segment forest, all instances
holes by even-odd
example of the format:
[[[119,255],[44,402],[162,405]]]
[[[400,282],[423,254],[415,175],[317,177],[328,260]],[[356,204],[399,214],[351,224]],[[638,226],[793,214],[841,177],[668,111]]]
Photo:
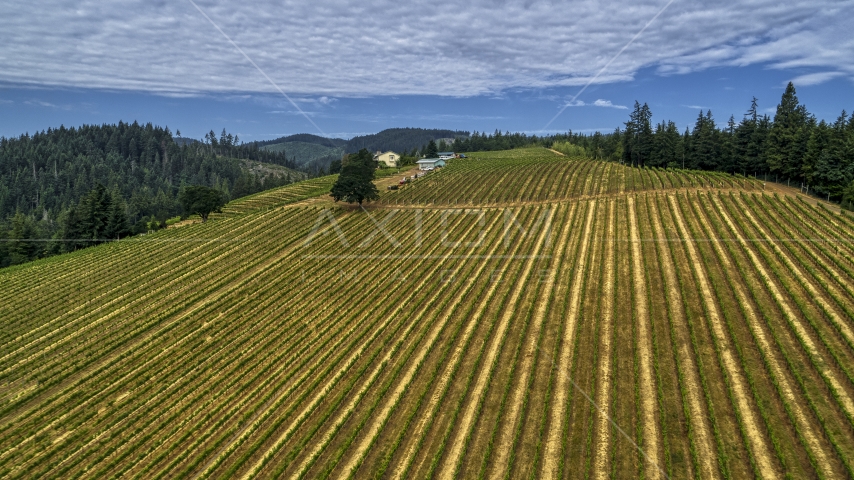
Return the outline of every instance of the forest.
[[[259,149],[257,145],[239,143],[239,139],[224,130],[218,139],[212,130],[202,142],[183,142],[179,145],[167,127],[121,122],[111,125],[84,125],[78,128],[61,127],[14,138],[0,138],[0,266],[15,264],[125,235],[141,233],[164,226],[166,220],[183,213],[178,197],[183,186],[201,185],[219,189],[228,198],[235,198],[305,178],[305,173],[282,169],[282,173],[260,174],[246,166],[248,161],[263,162],[290,168],[294,167],[284,154]]]

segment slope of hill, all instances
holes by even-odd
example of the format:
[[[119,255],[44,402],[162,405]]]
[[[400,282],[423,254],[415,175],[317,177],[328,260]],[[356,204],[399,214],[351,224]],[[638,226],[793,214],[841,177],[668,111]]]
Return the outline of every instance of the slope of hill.
[[[294,201],[312,192],[323,193],[332,178],[299,183],[233,203],[217,220],[117,242],[0,271],[0,429],[0,475],[7,478],[208,477],[398,478],[615,476],[656,478],[849,477],[854,471],[854,252],[852,219],[788,196],[764,193],[761,182],[716,173],[643,169],[531,149],[476,154],[383,195],[365,210],[335,204],[324,198]]]
[[[437,140],[443,138],[468,137],[468,132],[438,129],[406,128],[394,128],[384,130],[375,134],[354,137],[349,140],[345,148],[348,153],[355,152],[363,148],[371,151],[384,150],[391,150],[401,153],[408,152],[415,148],[420,149],[431,140]]]
[[[317,160],[329,157],[330,161],[336,159],[340,159],[344,151],[344,147],[340,146],[332,147],[320,144],[300,141],[289,141],[285,142],[272,144],[261,147],[261,148],[272,152],[284,152],[289,159],[302,166]]]
[[[336,138],[329,138],[311,134],[295,134],[292,135],[271,140],[255,142],[259,146],[264,146],[292,142],[298,142],[314,144],[332,148],[345,146],[347,144],[347,140]]]

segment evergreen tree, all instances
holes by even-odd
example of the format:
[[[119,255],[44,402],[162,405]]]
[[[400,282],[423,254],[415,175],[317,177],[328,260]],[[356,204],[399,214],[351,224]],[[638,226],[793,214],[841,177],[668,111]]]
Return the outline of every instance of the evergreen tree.
[[[727,123],[726,129],[719,133],[719,138],[720,158],[717,169],[730,173],[735,173],[737,163],[736,156],[736,138],[735,134],[736,126],[734,116],[731,116]]]
[[[841,208],[850,211],[854,211],[854,179],[842,190]]]
[[[125,207],[124,203],[118,195],[112,193],[110,206],[104,233],[104,239],[119,239],[130,234],[130,229]]]
[[[636,100],[629,122],[625,122],[626,128],[623,138],[623,161],[632,165],[643,166],[648,159],[654,147],[653,142],[653,133],[651,123],[652,114],[647,104],[640,105]]]
[[[686,125],[686,129],[682,136],[682,168],[691,169],[696,169],[697,166],[692,155],[691,157],[692,150],[693,148],[692,141],[690,130]]]
[[[719,134],[710,110],[704,115],[701,111],[696,122],[695,127],[691,135],[691,147],[690,154],[696,167],[703,170],[717,170],[720,164],[720,150]]]
[[[426,151],[424,152],[427,158],[436,158],[438,155],[438,148],[434,140],[432,138],[428,143],[426,147]]]
[[[753,97],[750,108],[735,130],[734,138],[732,140],[734,170],[746,176],[748,169],[752,169],[757,162],[759,151],[756,135],[758,124],[758,103],[756,97]]]
[[[11,220],[11,227],[7,235],[6,253],[8,256],[8,263],[12,265],[23,263],[35,259],[39,257],[39,245],[37,241],[39,234],[37,227],[33,219],[18,211]]]
[[[681,164],[681,137],[679,133],[678,128],[674,122],[668,121],[656,125],[656,129],[653,138],[653,148],[650,154],[648,165],[656,167],[678,168]]]
[[[806,148],[808,137],[805,132],[808,114],[805,107],[799,104],[794,85],[789,82],[776,111],[771,128],[768,134],[767,161],[772,172],[777,172],[787,177],[803,178],[802,161]]]

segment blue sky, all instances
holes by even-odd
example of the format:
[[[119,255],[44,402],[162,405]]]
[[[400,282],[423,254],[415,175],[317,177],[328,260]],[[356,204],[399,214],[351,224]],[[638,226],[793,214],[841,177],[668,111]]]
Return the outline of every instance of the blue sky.
[[[711,109],[720,125],[734,114],[738,121],[756,95],[762,110],[772,113],[788,80],[795,82],[800,100],[819,118],[834,120],[841,110],[854,111],[854,38],[849,34],[854,1],[819,2],[747,0],[717,6],[690,0],[637,2],[473,1],[464,6],[448,2],[416,2],[320,0],[312,3],[264,0],[248,5],[215,1],[155,2],[120,0],[106,4],[85,0],[78,4],[41,0],[6,6],[0,26],[0,136],[13,136],[50,127],[135,120],[163,125],[194,138],[225,128],[247,142],[305,132],[345,138],[393,127],[423,127],[486,131],[501,130],[547,133],[559,131],[610,131],[624,123],[635,100],[649,103],[656,121],[672,118],[682,128],[693,123],[700,108]]]

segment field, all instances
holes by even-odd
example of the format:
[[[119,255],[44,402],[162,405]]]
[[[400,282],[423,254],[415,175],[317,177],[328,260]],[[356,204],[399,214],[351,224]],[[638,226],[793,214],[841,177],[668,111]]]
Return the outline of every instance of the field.
[[[793,196],[766,193],[760,181],[720,174],[639,169],[530,149],[476,154],[383,196],[363,211],[318,198],[333,177],[303,182],[236,201],[211,221],[113,243],[0,271],[0,476],[7,478],[426,478],[778,478],[844,478],[854,476],[854,220]]]

